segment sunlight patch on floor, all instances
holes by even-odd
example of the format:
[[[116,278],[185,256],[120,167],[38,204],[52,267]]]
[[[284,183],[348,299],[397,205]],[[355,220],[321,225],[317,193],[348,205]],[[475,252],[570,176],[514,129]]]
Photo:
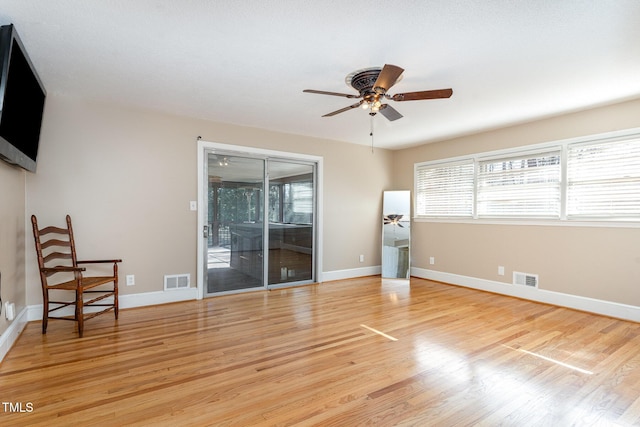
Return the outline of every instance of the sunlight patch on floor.
[[[593,375],[593,372],[571,365],[539,354],[522,349],[513,348],[507,345],[502,345],[511,350],[521,352],[556,364],[588,375]]]
[[[398,339],[391,336],[380,331],[363,324],[360,325],[360,326],[370,331],[380,335],[392,341],[398,341]]]

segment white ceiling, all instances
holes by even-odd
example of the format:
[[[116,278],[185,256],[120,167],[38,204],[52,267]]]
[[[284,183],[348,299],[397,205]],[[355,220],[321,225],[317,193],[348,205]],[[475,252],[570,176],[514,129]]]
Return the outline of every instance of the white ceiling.
[[[322,115],[354,103],[349,99],[301,92],[306,88],[349,93],[344,79],[351,71],[390,63],[405,68],[404,76],[388,93],[454,88],[451,99],[399,102],[389,101],[405,117],[391,123],[379,114],[374,118],[374,142],[377,147],[401,148],[640,97],[640,0],[405,0],[383,1],[339,0],[187,0],[0,0],[0,24],[14,23],[49,93],[72,94],[216,121],[369,145],[370,117],[360,108],[325,119]]]

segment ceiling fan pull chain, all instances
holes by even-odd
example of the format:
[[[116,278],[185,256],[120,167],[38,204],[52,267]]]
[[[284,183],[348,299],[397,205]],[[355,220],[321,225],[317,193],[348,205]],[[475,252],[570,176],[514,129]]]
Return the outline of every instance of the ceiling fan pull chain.
[[[374,131],[373,126],[374,128],[374,115],[371,115],[370,128],[371,145],[371,149],[372,155],[374,152]]]

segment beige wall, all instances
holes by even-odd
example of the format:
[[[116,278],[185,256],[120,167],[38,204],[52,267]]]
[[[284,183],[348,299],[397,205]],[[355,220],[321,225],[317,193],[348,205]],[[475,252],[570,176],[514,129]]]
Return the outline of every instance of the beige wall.
[[[24,218],[25,200],[25,171],[0,161],[0,253],[1,293],[2,302],[11,302],[15,303],[16,315],[26,306],[25,291],[25,222]],[[0,318],[0,334],[6,330],[10,323],[5,318],[5,310],[3,306]]]
[[[122,294],[162,291],[164,274],[190,273],[194,285],[196,274],[196,213],[189,210],[189,201],[197,199],[197,136],[207,141],[322,156],[324,160],[324,272],[380,265],[380,223],[382,190],[391,189],[392,152],[380,149],[373,154],[368,147],[167,115],[112,105],[98,104],[53,94],[48,97],[42,134],[37,174],[27,174],[27,215],[36,214],[41,224],[63,224],[65,213],[72,216],[80,258],[122,257],[121,275],[136,274],[136,286],[121,286]],[[33,246],[28,239],[27,256],[27,305],[39,304],[41,300]],[[365,254],[365,263],[358,261],[359,254]]]
[[[189,200],[197,200],[197,135],[208,141],[324,156],[324,272],[380,265],[381,192],[385,190],[413,188],[413,163],[635,127],[640,127],[640,101],[629,102],[395,152],[378,149],[372,155],[369,147],[285,134],[84,101],[53,94],[47,99],[37,174],[31,174],[0,162],[0,264],[3,300],[15,301],[18,314],[23,307],[41,303],[31,232],[24,222],[34,212],[43,224],[62,224],[65,213],[73,215],[79,249],[83,258],[122,257],[121,275],[136,274],[136,286],[121,286],[123,294],[161,291],[164,274],[190,273],[196,282],[196,213],[189,210]],[[513,270],[539,274],[541,288],[566,293],[640,306],[640,228],[526,226],[414,222],[413,229],[412,263],[417,267],[508,283]],[[497,276],[497,265],[506,266],[506,276]],[[3,315],[0,319],[0,334],[8,327]],[[427,263],[431,255],[437,260],[433,267]],[[365,254],[365,263],[359,263],[358,254]]]
[[[541,289],[633,305],[640,307],[640,228],[506,225],[423,222],[414,222],[412,230],[412,264],[416,267],[477,278],[510,283],[513,271],[538,274]],[[525,124],[394,152],[394,177],[396,186],[413,188],[413,163],[596,134],[606,132],[640,127],[640,101],[632,101]],[[505,266],[505,276],[497,276],[498,265]],[[429,265],[429,257],[435,257],[435,265]]]

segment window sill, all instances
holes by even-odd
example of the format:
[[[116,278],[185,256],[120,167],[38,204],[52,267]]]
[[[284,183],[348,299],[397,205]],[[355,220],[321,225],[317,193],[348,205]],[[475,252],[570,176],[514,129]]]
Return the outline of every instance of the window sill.
[[[609,221],[585,220],[530,219],[510,219],[506,218],[500,219],[488,219],[484,218],[480,219],[464,218],[435,218],[413,217],[413,221],[417,223],[423,222],[430,223],[451,223],[468,224],[491,225],[507,225],[530,226],[549,226],[572,227],[589,227],[612,228],[640,228],[640,222],[623,221],[607,220]]]

